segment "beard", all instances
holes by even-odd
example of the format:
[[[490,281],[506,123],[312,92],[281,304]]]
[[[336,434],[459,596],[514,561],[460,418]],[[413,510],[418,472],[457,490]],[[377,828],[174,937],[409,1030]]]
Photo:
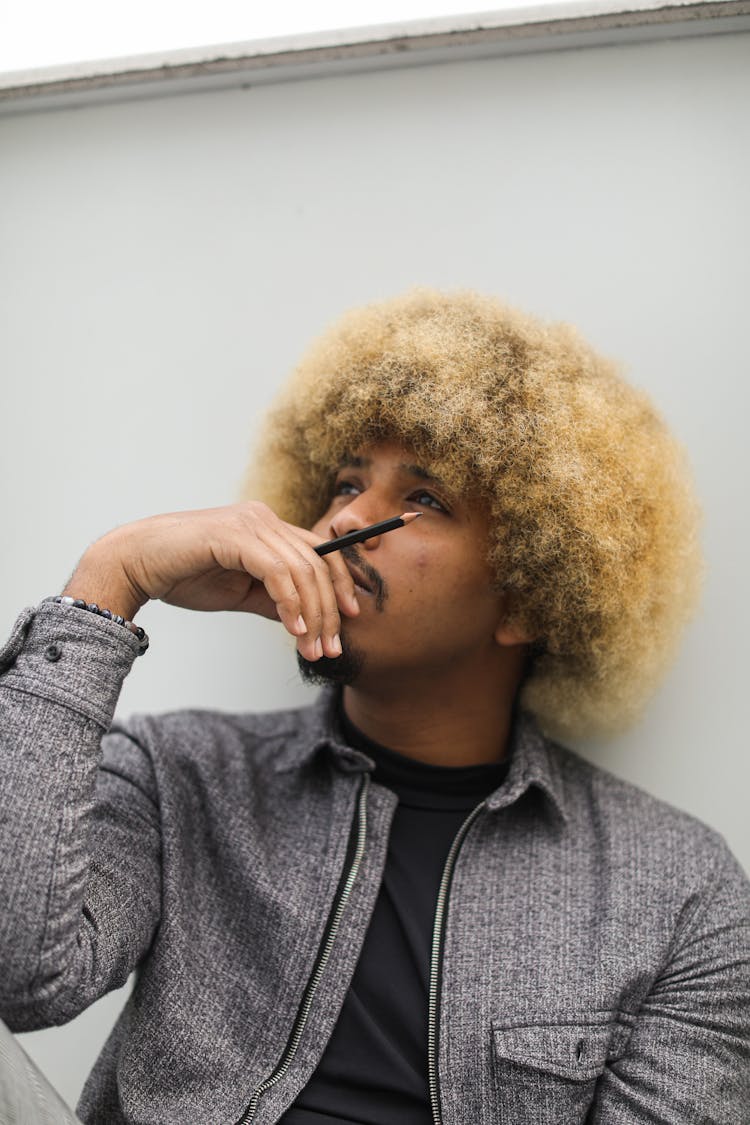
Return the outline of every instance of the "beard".
[[[364,665],[364,653],[353,645],[345,644],[343,652],[340,656],[332,658],[324,656],[315,661],[309,661],[297,652],[297,661],[301,676],[304,682],[318,686],[322,686],[331,683],[346,686],[352,685],[357,681]]]

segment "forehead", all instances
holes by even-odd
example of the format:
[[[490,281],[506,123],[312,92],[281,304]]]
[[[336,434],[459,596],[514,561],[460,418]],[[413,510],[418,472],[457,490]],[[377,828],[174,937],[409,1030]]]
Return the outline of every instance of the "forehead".
[[[365,445],[346,455],[342,460],[340,467],[359,468],[368,470],[383,469],[421,480],[447,486],[438,470],[411,448],[394,442]]]

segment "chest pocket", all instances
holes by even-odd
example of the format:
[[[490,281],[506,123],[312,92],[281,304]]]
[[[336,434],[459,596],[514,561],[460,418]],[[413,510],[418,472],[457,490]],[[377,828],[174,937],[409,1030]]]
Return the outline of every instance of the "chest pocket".
[[[534,1023],[510,1026],[494,1020],[492,1026],[497,1102],[497,1122],[512,1125],[582,1125],[593,1100],[597,1078],[603,1073],[607,1060],[621,1056],[629,1033],[627,1028],[603,1016],[601,1022]]]

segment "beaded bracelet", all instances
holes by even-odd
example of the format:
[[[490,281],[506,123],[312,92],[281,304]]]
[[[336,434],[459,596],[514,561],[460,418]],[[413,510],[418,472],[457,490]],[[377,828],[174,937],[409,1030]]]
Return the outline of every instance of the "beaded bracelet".
[[[101,608],[95,603],[87,603],[82,599],[73,598],[69,596],[53,596],[43,600],[47,602],[71,606],[88,611],[125,627],[136,637],[140,645],[138,655],[142,655],[149,648],[149,638],[143,629],[119,615],[113,613],[109,610]]]

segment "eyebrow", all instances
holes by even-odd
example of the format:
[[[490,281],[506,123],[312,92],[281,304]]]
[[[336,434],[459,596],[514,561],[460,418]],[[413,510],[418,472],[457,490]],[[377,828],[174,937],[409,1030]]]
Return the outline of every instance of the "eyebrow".
[[[438,485],[442,487],[446,487],[442,479],[429,471],[422,466],[415,464],[402,463],[396,466],[398,470],[418,479]],[[349,468],[369,468],[372,463],[371,459],[359,456],[351,456],[343,459],[339,467],[340,469]]]

